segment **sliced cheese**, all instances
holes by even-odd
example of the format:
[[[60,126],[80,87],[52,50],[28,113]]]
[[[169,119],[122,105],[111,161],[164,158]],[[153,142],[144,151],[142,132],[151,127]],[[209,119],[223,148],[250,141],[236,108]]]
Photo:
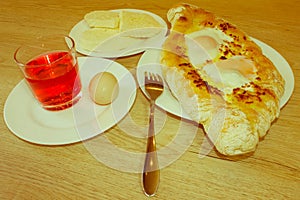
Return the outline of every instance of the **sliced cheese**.
[[[89,29],[83,32],[80,38],[80,46],[85,49],[91,51],[95,51],[93,50],[97,49],[101,48],[101,44],[105,41],[115,36],[119,33],[119,30],[117,29],[98,28],[97,28],[91,28],[93,29]]]
[[[104,10],[98,10],[87,13],[84,17],[84,19],[88,24],[91,28],[118,28],[119,26],[119,12],[115,12]]]
[[[121,34],[124,36],[139,38],[146,38],[151,37],[157,34],[161,31],[162,27],[162,26],[155,18],[150,15],[146,13],[135,12],[127,11],[124,10],[120,12],[120,32],[125,32]]]

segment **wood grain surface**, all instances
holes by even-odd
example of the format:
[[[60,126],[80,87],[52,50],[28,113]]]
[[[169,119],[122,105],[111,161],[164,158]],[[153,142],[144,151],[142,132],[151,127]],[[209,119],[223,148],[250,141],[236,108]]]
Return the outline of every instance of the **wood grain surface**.
[[[65,0],[46,1],[42,0],[0,0],[0,7],[0,110],[1,114],[0,137],[0,199],[22,200],[27,199],[147,199],[142,190],[141,183],[142,155],[145,150],[149,107],[149,103],[141,91],[137,89],[137,97],[133,107],[126,117],[118,124],[99,136],[90,140],[62,146],[42,146],[23,141],[10,132],[5,123],[3,115],[4,104],[10,92],[23,77],[13,60],[13,54],[19,45],[32,42],[36,36],[55,33],[68,34],[73,26],[82,19],[85,14],[93,10],[131,8],[147,10],[160,16],[165,20],[168,9],[180,1],[130,0],[123,1]],[[250,35],[268,44],[278,51],[289,62],[295,77],[295,89],[290,101],[281,111],[280,116],[272,125],[267,135],[259,144],[255,153],[241,157],[230,158],[219,155],[214,149],[207,156],[201,157],[199,153],[205,137],[202,127],[179,118],[159,109],[156,110],[157,140],[158,149],[163,150],[174,144],[165,154],[161,154],[160,161],[165,165],[161,170],[161,180],[157,194],[151,199],[300,199],[300,175],[299,171],[300,155],[300,133],[300,53],[300,2],[296,0],[285,1],[277,0],[226,0],[222,1],[212,0],[186,0],[186,2],[200,6],[233,23]],[[141,54],[115,60],[130,70],[133,74]],[[125,159],[108,150],[102,139],[107,140],[117,148],[135,156]]]

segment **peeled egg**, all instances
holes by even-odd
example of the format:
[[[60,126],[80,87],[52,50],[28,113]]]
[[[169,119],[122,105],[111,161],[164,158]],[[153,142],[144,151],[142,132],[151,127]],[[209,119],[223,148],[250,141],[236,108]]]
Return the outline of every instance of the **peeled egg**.
[[[117,80],[115,76],[112,74],[108,72],[101,72],[97,74],[91,79],[89,86],[89,93],[92,100],[97,104],[102,105],[106,105],[111,103],[115,100],[118,95],[119,91],[119,85]]]

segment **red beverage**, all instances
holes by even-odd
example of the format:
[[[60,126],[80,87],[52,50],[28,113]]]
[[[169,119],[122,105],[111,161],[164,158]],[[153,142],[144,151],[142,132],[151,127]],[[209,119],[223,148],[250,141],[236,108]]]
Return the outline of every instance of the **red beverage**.
[[[26,80],[30,85],[35,96],[42,104],[45,109],[52,110],[61,110],[71,106],[78,101],[77,97],[81,91],[81,84],[80,79],[78,73],[78,67],[77,60],[68,52],[51,52],[37,57],[33,59],[27,63],[25,68]]]

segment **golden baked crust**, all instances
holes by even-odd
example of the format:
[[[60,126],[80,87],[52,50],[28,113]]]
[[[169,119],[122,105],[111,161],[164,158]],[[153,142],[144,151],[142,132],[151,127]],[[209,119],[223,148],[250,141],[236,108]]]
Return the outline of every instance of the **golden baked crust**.
[[[193,120],[203,124],[205,130],[214,143],[219,152],[226,155],[233,155],[247,153],[255,150],[257,144],[260,138],[265,135],[274,119],[279,116],[279,101],[284,91],[284,80],[271,61],[265,56],[264,56],[260,47],[253,42],[250,37],[230,23],[222,19],[217,17],[213,14],[195,6],[187,4],[179,4],[168,11],[168,19],[172,26],[171,31],[164,44],[161,56],[161,62],[163,66],[163,74],[166,81],[169,85],[172,92],[185,110]],[[222,36],[215,37],[216,40],[221,39],[217,47],[217,53],[213,53],[209,58],[196,65],[191,62],[191,47],[187,46],[188,40],[187,36],[200,31],[202,30],[201,37],[206,39],[210,37],[210,33],[216,33]],[[240,82],[236,85],[231,85],[230,81],[224,82],[219,80],[219,78],[209,73],[215,73],[215,69],[219,69],[221,76],[226,75],[227,79],[230,80],[230,74],[236,75]]]

